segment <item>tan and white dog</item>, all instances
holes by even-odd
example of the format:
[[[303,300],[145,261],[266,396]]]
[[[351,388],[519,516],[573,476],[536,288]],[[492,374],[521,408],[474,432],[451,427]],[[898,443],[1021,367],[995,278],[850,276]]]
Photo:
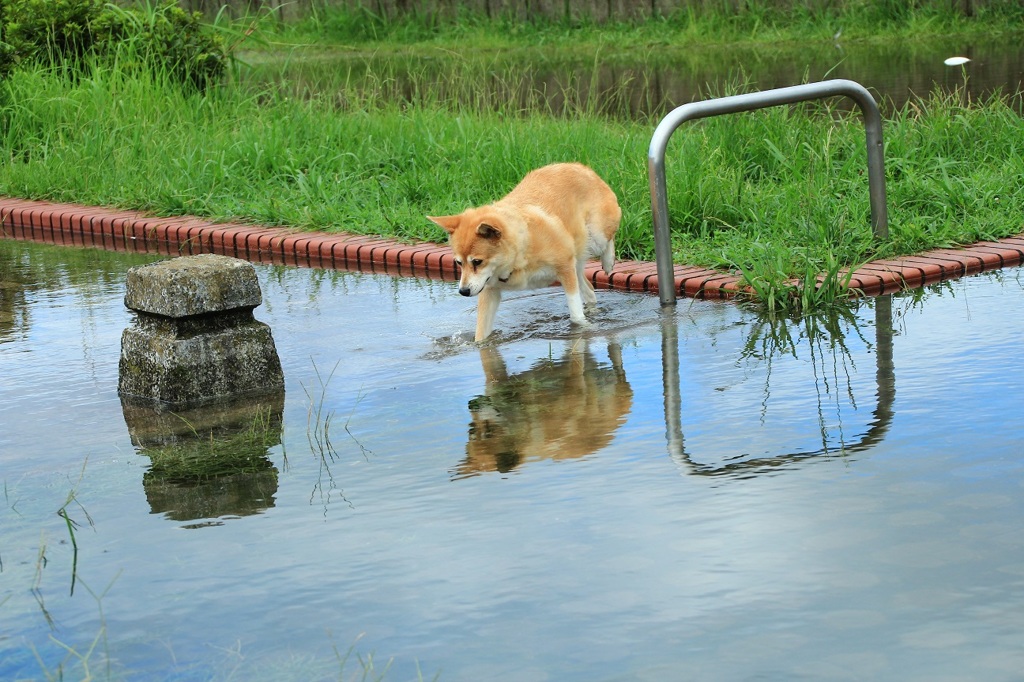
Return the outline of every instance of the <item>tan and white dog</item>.
[[[579,163],[557,163],[532,171],[506,196],[492,204],[468,209],[457,215],[428,218],[447,231],[456,262],[461,269],[459,292],[465,296],[479,296],[475,341],[482,341],[490,335],[503,290],[518,290],[544,287],[559,281],[565,290],[571,322],[585,326],[584,304],[596,303],[594,288],[583,273],[587,259],[599,257],[605,272],[610,274],[615,260],[614,239],[622,216],[614,191],[592,170]]]

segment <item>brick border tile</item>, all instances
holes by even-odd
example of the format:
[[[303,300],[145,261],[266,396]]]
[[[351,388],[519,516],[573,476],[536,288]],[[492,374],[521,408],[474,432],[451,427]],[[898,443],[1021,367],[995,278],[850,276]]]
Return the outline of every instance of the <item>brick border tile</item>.
[[[152,217],[140,212],[15,198],[0,197],[0,237],[74,246],[89,246],[109,250],[180,255],[215,253],[268,264],[370,272],[453,281],[459,275],[448,246],[432,243],[407,243],[368,235],[322,232],[301,232],[293,229],[227,222],[215,223],[192,216]],[[848,286],[853,294],[879,295],[993,269],[1024,264],[1024,233],[1003,239],[979,242],[960,249],[938,249],[899,258],[872,261],[852,270]],[[713,299],[729,299],[745,291],[740,274],[694,266],[674,265],[674,289],[680,296]],[[595,262],[589,263],[584,274],[596,288],[657,293],[659,285],[656,264],[644,261],[619,261],[609,275]]]

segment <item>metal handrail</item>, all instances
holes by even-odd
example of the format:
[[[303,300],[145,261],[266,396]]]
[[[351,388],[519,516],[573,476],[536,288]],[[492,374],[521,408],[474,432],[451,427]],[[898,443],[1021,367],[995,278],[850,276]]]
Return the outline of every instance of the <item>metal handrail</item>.
[[[653,134],[648,153],[648,168],[651,196],[659,295],[662,306],[676,303],[667,198],[667,184],[665,170],[665,154],[669,138],[682,123],[692,120],[841,95],[852,98],[863,112],[866,133],[868,176],[872,226],[876,239],[888,239],[888,218],[887,213],[881,115],[873,97],[863,86],[851,80],[837,79],[689,103],[676,108],[664,117]]]

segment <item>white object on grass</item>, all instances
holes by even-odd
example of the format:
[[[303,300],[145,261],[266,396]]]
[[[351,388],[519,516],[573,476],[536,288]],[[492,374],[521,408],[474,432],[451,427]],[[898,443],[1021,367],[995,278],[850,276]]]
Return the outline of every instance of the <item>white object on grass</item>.
[[[972,60],[966,57],[961,57],[951,57],[944,60],[944,64],[948,66],[960,66]]]

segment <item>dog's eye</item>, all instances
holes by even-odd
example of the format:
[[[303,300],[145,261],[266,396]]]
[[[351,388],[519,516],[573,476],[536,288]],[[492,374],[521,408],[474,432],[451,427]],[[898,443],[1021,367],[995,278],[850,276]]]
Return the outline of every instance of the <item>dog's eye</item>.
[[[462,266],[462,261],[458,259],[455,259],[455,263],[460,269]]]
[[[483,259],[474,259],[470,261],[472,262],[471,263],[474,268],[478,268],[483,263]]]

